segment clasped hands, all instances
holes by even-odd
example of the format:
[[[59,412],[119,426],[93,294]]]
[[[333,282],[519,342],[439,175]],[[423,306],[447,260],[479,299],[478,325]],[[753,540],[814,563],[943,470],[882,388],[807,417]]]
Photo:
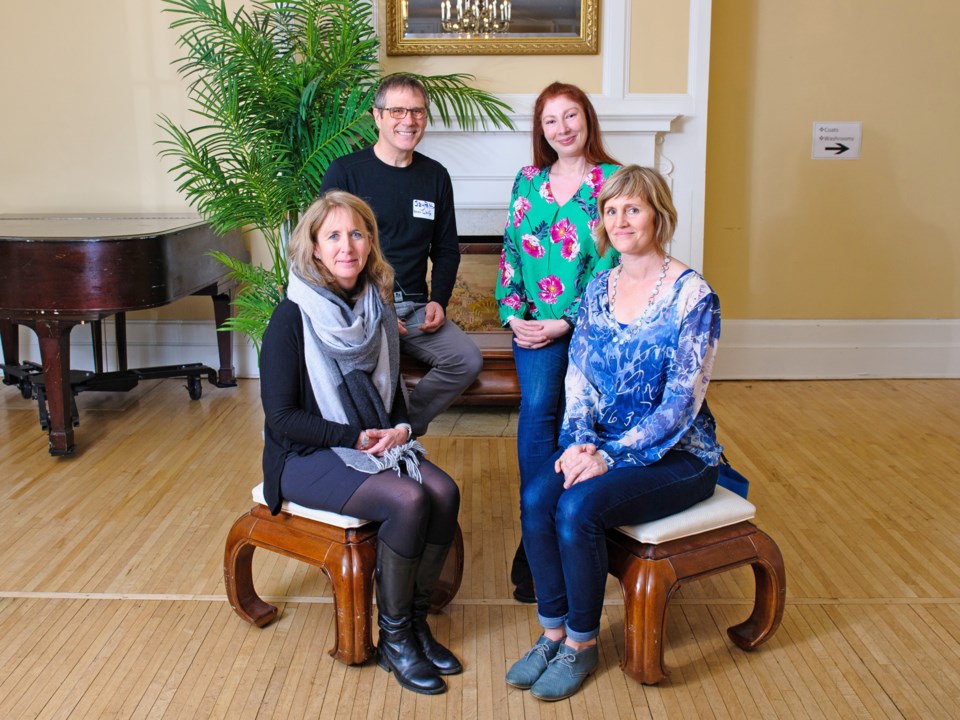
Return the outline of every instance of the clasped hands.
[[[424,322],[415,328],[425,333],[432,333],[437,331],[445,322],[445,312],[443,306],[435,301],[429,301],[424,308]],[[407,335],[409,331],[406,326],[406,322],[398,319],[398,327],[400,335]]]
[[[567,448],[555,462],[555,472],[564,474],[564,489],[568,489],[575,484],[601,475],[608,471],[607,463],[602,456],[598,454],[596,446],[591,443],[573,445]]]
[[[360,434],[354,449],[376,456],[381,456],[388,450],[406,443],[411,438],[406,426],[386,429],[378,429],[374,428],[363,430]]]
[[[509,324],[514,334],[514,340],[518,346],[527,349],[539,349],[548,345],[558,338],[570,331],[570,325],[562,320],[525,320],[515,317],[510,319]]]

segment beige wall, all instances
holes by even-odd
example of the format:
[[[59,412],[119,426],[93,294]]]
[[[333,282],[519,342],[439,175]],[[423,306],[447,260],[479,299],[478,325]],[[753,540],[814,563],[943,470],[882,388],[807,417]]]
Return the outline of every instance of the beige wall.
[[[687,2],[663,2],[659,0],[630,0],[630,24],[631,56],[629,60],[629,92],[634,93],[685,93],[687,88],[690,7]]]
[[[960,232],[955,216],[960,175],[960,5],[950,0],[922,0],[906,3],[890,0],[807,0],[799,4],[753,0],[713,0],[705,226],[705,273],[722,297],[725,319],[804,319],[955,318],[960,316]],[[863,121],[862,159],[854,161],[811,161],[811,127],[813,121]]]
[[[184,92],[170,64],[177,55],[174,33],[167,28],[169,17],[161,14],[159,2],[131,0],[57,0],[53,2],[10,2],[3,5],[3,40],[0,44],[0,97],[4,99],[0,121],[0,212],[83,211],[178,211],[187,207],[158,163],[154,142],[162,136],[155,126],[156,114],[162,111],[176,118],[186,118]]]

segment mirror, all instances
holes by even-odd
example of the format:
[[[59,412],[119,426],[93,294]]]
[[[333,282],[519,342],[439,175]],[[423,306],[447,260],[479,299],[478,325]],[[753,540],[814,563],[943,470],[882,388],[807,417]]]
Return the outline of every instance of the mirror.
[[[547,3],[542,0],[387,0],[387,55],[575,54],[597,54],[599,47],[599,0],[555,0]]]

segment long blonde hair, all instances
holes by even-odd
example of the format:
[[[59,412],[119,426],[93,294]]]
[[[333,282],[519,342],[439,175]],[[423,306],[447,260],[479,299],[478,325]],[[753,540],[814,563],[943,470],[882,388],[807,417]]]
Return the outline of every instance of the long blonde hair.
[[[611,244],[603,222],[605,206],[610,200],[620,197],[639,198],[651,206],[655,213],[654,230],[654,241],[659,252],[664,254],[666,245],[672,239],[677,223],[677,213],[673,203],[670,189],[662,175],[654,169],[633,164],[620,168],[605,181],[597,200],[598,209],[601,221],[593,231],[595,245],[598,253],[602,258]]]
[[[346,295],[327,268],[314,255],[316,235],[331,212],[337,209],[343,209],[351,212],[360,218],[370,238],[370,253],[358,279],[358,285],[367,281],[373,285],[384,303],[393,303],[394,271],[385,258],[381,249],[377,225],[373,211],[366,202],[354,195],[344,191],[332,190],[323,195],[305,211],[295,229],[289,245],[288,253],[290,269],[306,282],[316,287],[326,288],[342,297]]]

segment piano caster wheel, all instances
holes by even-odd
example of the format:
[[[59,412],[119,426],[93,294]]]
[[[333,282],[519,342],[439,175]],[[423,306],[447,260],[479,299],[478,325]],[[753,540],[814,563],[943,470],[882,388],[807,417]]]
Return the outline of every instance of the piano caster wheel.
[[[202,395],[202,378],[199,376],[189,376],[187,379],[187,386],[189,397],[193,400],[199,400]]]
[[[32,398],[32,385],[29,381],[24,381],[19,384],[19,388],[22,398],[28,400]]]

